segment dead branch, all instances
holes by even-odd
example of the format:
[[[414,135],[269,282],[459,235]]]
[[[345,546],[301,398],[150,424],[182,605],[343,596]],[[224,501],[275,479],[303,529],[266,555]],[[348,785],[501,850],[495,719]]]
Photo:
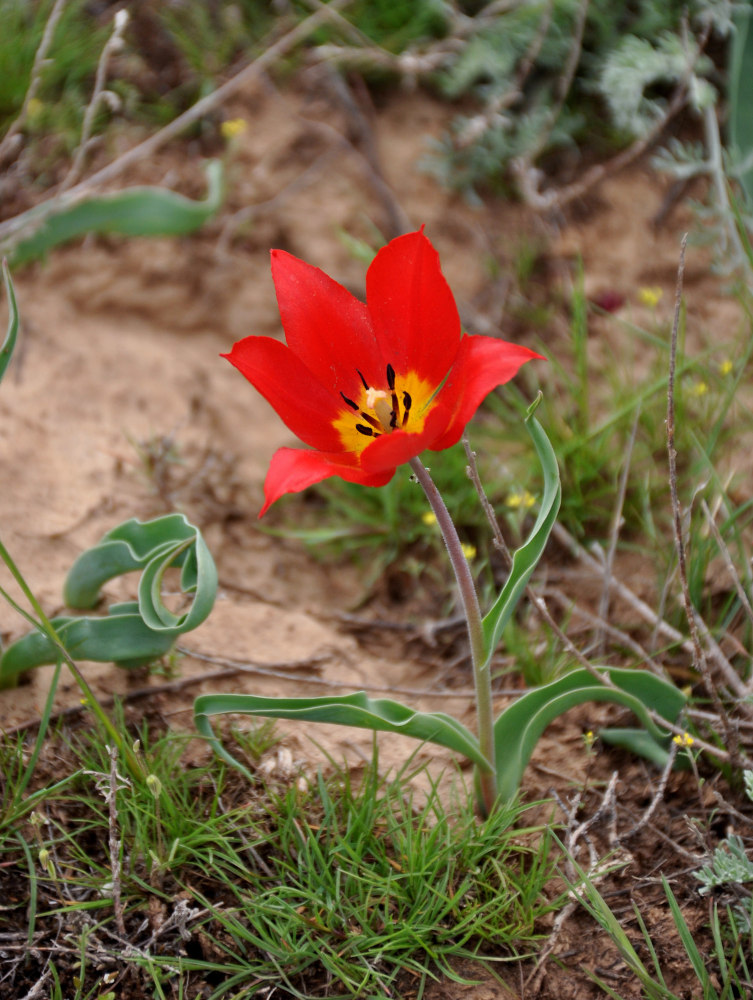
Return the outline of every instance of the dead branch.
[[[669,480],[675,544],[680,576],[682,600],[691,635],[693,665],[702,678],[708,694],[721,721],[725,732],[726,743],[735,765],[739,767],[739,737],[732,725],[711,672],[700,638],[702,627],[705,634],[709,634],[692,603],[687,573],[686,555],[682,527],[682,514],[678,491],[677,470],[677,453],[675,443],[675,415],[674,394],[678,333],[680,319],[687,238],[687,233],[682,240],[675,295],[675,308],[670,343],[667,414],[667,440],[669,467]]]
[[[11,157],[20,144],[17,138],[27,119],[30,104],[35,97],[39,87],[47,55],[54,36],[55,29],[65,6],[66,0],[55,0],[49,15],[38,47],[34,59],[30,76],[30,80],[19,115],[11,125],[0,144],[0,166]]]

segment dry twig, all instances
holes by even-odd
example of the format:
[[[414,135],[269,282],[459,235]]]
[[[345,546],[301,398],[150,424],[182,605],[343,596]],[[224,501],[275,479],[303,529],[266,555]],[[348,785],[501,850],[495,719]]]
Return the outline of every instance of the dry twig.
[[[671,334],[668,387],[667,418],[667,441],[669,465],[669,480],[676,552],[678,560],[683,604],[691,635],[693,665],[702,678],[708,694],[718,714],[725,732],[727,746],[735,766],[739,766],[739,736],[734,730],[711,673],[705,653],[700,640],[701,626],[700,617],[692,604],[687,573],[686,555],[682,529],[682,515],[678,492],[677,473],[677,453],[675,443],[675,418],[674,391],[676,367],[677,343],[681,308],[687,234],[682,238],[676,288],[674,317]],[[703,625],[704,635],[709,635],[708,630]]]
[[[153,135],[132,148],[109,164],[57,197],[43,204],[47,212],[51,213],[90,194],[93,189],[116,179],[138,162],[152,156],[164,145],[181,134],[187,127],[217,108],[306,38],[328,18],[330,9],[339,9],[347,5],[351,0],[330,0],[325,9],[316,12],[297,25],[269,46],[254,60],[211,93],[201,99]],[[16,234],[27,221],[14,218],[0,224],[0,242],[8,239]],[[44,216],[41,212],[35,219],[40,225]]]
[[[120,844],[118,832],[117,792],[121,779],[117,771],[118,757],[117,746],[108,747],[110,760],[109,787],[105,798],[108,809],[109,848],[111,877],[111,889],[114,917],[117,933],[122,937],[126,937],[126,932],[121,894],[121,879]]]
[[[123,46],[123,34],[128,23],[129,17],[127,9],[120,9],[115,14],[113,31],[104,46],[98,62],[92,95],[85,111],[80,141],[70,169],[59,189],[58,194],[63,193],[77,181],[82,173],[86,154],[88,150],[96,113],[100,105],[107,95],[105,88],[106,77],[112,55]],[[116,96],[110,93],[111,99]]]
[[[636,438],[640,413],[638,409],[633,423],[623,466],[620,477],[610,530],[609,542],[604,562],[604,577],[598,612],[599,618],[603,620],[607,619],[609,607],[609,582],[611,578],[620,530],[623,519],[623,511],[633,450]],[[603,632],[598,632],[596,642],[598,655],[603,655],[604,637]]]
[[[19,115],[11,125],[0,144],[0,166],[11,157],[20,144],[19,133],[24,126],[28,117],[29,107],[38,90],[48,51],[52,42],[56,26],[63,12],[67,0],[55,0],[49,15],[38,47],[33,62],[29,83]]]

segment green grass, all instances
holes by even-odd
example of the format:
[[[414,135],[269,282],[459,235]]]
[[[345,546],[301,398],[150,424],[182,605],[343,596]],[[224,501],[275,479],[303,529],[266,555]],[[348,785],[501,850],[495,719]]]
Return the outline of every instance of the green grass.
[[[53,958],[61,996],[96,996],[107,987],[102,968],[155,996],[203,996],[217,998],[283,982],[293,996],[377,996],[419,985],[440,974],[455,978],[454,963],[460,958],[510,958],[533,949],[536,920],[551,907],[543,892],[553,870],[547,831],[520,828],[522,809],[510,806],[482,823],[473,815],[464,789],[450,807],[435,781],[407,764],[400,774],[381,775],[377,756],[358,776],[335,763],[309,780],[291,774],[245,783],[211,763],[207,767],[185,764],[186,738],[170,735],[152,738],[144,724],[135,750],[152,778],[149,783],[118,779],[115,830],[122,867],[120,882],[124,922],[132,950],[123,950],[114,921],[110,844],[110,758],[100,733],[77,731],[56,747],[66,780],[35,791],[34,823],[17,814],[1,846],[0,867],[27,873],[23,880],[35,899],[34,935],[38,946],[65,927],[67,949]],[[267,726],[240,739],[233,752],[244,753],[250,767],[273,748],[274,732]],[[427,793],[411,792],[409,780],[419,777]]]

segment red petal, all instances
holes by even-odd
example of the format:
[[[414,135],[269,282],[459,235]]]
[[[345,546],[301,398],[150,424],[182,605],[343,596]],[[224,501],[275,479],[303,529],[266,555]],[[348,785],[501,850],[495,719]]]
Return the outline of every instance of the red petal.
[[[427,238],[420,231],[399,237],[380,250],[368,270],[366,279],[367,301],[382,354],[398,373],[413,371],[434,385],[439,385],[451,366],[460,344],[461,329],[456,305],[451,291],[441,272],[438,254]]]
[[[486,336],[464,336],[450,374],[437,399],[437,403],[449,416],[446,429],[429,447],[433,450],[442,450],[455,444],[461,437],[464,429],[482,401],[491,390],[514,377],[522,365],[528,361],[542,356],[524,347]]]
[[[284,494],[298,492],[329,477],[338,476],[349,482],[354,482],[369,486],[383,486],[393,477],[394,469],[377,473],[367,473],[358,468],[340,464],[332,460],[333,456],[314,451],[307,451],[299,449],[281,448],[273,456],[264,484],[265,502],[259,514],[261,518],[269,507]]]
[[[223,355],[245,376],[273,407],[291,431],[304,442],[319,450],[336,451],[342,447],[339,437],[331,423],[342,409],[342,399],[315,380],[310,371],[287,346],[269,337],[250,336],[236,343],[229,354]]]
[[[363,469],[374,474],[389,468],[393,470],[420,454],[444,431],[448,417],[447,413],[438,403],[427,417],[422,433],[412,433],[406,430],[396,430],[389,434],[384,434],[368,446],[361,454],[361,465]]]
[[[373,332],[367,307],[322,271],[283,251],[272,250],[272,273],[287,344],[322,384],[350,396],[357,392],[361,384],[356,370],[361,371],[369,385],[381,385],[385,378],[386,362],[381,357]]]

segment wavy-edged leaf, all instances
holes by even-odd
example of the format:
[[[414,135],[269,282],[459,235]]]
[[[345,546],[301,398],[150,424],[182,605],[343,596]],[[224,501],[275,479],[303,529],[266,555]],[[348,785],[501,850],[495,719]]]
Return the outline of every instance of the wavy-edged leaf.
[[[489,764],[480,750],[477,739],[458,721],[444,714],[419,712],[397,702],[386,699],[371,699],[362,691],[350,695],[313,698],[278,698],[239,694],[213,694],[200,696],[194,703],[194,717],[196,728],[207,740],[221,758],[248,775],[244,767],[227,752],[213,731],[210,719],[216,715],[235,714],[339,724],[372,730],[399,733],[422,741],[438,744],[463,755],[479,766],[489,768]]]
[[[131,519],[106,534],[98,544],[80,555],[71,567],[64,586],[64,599],[70,607],[91,608],[98,602],[100,589],[107,580],[130,571],[143,570],[139,588],[139,609],[146,625],[153,630],[186,631],[194,628],[208,616],[216,597],[217,583],[216,567],[200,531],[183,514],[173,513],[147,522]],[[171,567],[181,567],[180,583],[183,593],[193,595],[190,609],[178,615],[165,606],[161,595],[164,573]]]
[[[58,204],[47,202],[30,210],[16,220],[16,228],[23,232],[28,229],[30,234],[16,243],[10,251],[11,262],[17,266],[44,256],[56,246],[89,233],[110,233],[129,236],[181,236],[192,232],[200,227],[220,209],[224,193],[223,167],[220,160],[210,160],[206,166],[208,190],[205,200],[194,200],[164,188],[137,185],[117,192],[87,198],[70,203],[64,197]]]
[[[483,619],[483,630],[487,665],[496,648],[506,625],[510,619],[543,552],[559,511],[561,496],[561,486],[556,456],[545,432],[533,415],[541,399],[540,394],[525,417],[525,424],[534,443],[544,474],[544,487],[542,501],[536,521],[527,540],[513,555],[512,566],[506,583],[489,611]]]
[[[19,325],[19,315],[14,288],[7,262],[3,260],[2,265],[3,277],[8,303],[9,320],[6,336],[0,349],[0,380],[1,382],[10,361],[15,347]]]
[[[151,662],[169,652],[177,635],[164,632],[158,633],[146,626],[138,612],[137,601],[126,604],[113,606],[108,616],[99,618],[62,616],[54,618],[51,622],[66,650],[74,659],[103,662],[112,661],[123,667],[135,667]],[[0,686],[12,684],[19,674],[35,667],[56,662],[59,657],[59,650],[49,637],[40,631],[33,631],[10,645],[0,660]]]
[[[106,616],[65,616],[55,619],[52,624],[67,653],[73,658],[114,663],[127,668],[150,662],[167,653],[180,635],[196,627],[209,615],[216,596],[218,572],[200,531],[181,514],[175,513],[146,522],[133,519],[120,525],[106,534],[98,545],[80,555],[70,570],[64,589],[65,602],[73,607],[92,608],[98,603],[100,589],[107,580],[127,572],[142,570],[137,601],[113,605]],[[60,651],[50,635],[38,630],[18,640],[0,656],[0,687],[14,684],[19,674],[26,670],[57,661]],[[172,567],[179,567],[181,590],[191,600],[186,610],[176,613],[167,608],[162,598],[162,585],[165,572]]]
[[[674,722],[686,701],[685,697],[677,687],[645,671],[604,667],[603,672],[614,686],[600,685],[592,673],[584,669],[578,669],[551,683],[528,692],[501,713],[494,725],[495,761],[499,795],[502,800],[511,800],[516,794],[532,752],[545,729],[554,719],[575,705],[590,701],[606,701],[619,703],[632,711],[655,740],[660,741],[668,735],[649,716],[649,708],[669,722]]]

